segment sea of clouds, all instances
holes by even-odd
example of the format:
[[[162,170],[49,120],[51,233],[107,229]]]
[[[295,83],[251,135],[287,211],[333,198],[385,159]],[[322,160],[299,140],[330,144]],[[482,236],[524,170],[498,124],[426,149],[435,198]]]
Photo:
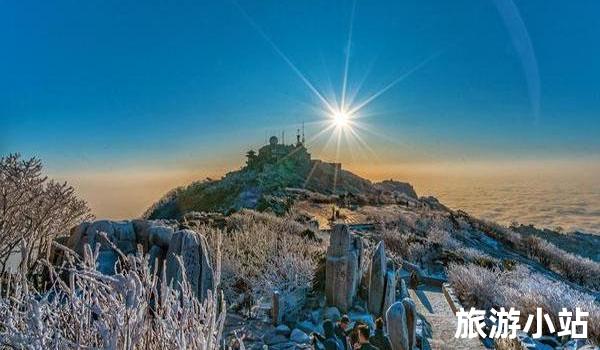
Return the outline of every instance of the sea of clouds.
[[[492,220],[507,225],[515,222],[521,224],[532,224],[538,227],[554,229],[560,227],[568,232],[577,230],[583,232],[600,234],[600,180],[584,180],[542,177],[538,178],[525,177],[521,178],[513,176],[504,178],[475,177],[463,178],[449,178],[442,181],[421,182],[417,189],[420,195],[434,195],[444,204],[454,209],[460,209],[479,217]]]

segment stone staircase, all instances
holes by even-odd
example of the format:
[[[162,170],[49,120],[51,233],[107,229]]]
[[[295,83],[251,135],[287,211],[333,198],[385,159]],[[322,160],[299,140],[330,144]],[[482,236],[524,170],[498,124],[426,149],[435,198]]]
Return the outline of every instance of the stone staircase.
[[[417,290],[411,289],[409,291],[410,296],[416,304],[417,312],[430,326],[431,332],[423,349],[458,350],[464,349],[469,350],[486,349],[479,339],[467,339],[455,338],[457,326],[457,319],[448,302],[443,292],[441,287],[431,286],[421,286]]]

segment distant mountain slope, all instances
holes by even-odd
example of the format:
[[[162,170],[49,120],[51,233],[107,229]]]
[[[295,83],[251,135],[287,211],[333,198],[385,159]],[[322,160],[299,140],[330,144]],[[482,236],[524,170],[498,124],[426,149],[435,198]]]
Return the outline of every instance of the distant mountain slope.
[[[262,147],[257,155],[254,151],[248,152],[248,163],[238,171],[229,172],[219,180],[207,180],[195,182],[187,186],[172,190],[147,210],[143,217],[154,219],[168,219],[179,218],[190,211],[210,211],[225,212],[247,208],[261,210],[269,209],[277,213],[283,213],[289,207],[291,199],[286,192],[285,188],[302,188],[325,195],[350,195],[373,199],[383,196],[418,198],[411,184],[388,180],[379,184],[374,184],[370,181],[341,168],[341,164],[311,159],[302,143],[294,145],[280,145],[275,138],[269,145]]]

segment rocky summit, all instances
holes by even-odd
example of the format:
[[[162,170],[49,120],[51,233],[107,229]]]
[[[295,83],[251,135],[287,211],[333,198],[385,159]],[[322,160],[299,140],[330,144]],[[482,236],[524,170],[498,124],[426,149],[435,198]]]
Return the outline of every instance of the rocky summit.
[[[178,219],[190,212],[217,212],[226,213],[246,208],[283,214],[288,210],[300,192],[321,196],[324,201],[342,201],[361,204],[372,203],[388,204],[403,203],[417,199],[417,195],[413,187],[408,183],[389,180],[378,183],[374,183],[342,168],[341,163],[331,163],[312,158],[300,137],[296,143],[288,145],[279,143],[277,137],[273,136],[268,144],[260,148],[257,153],[253,150],[248,151],[246,164],[240,170],[229,172],[219,180],[207,179],[195,182],[187,186],[174,189],[147,210],[144,216],[149,219]]]

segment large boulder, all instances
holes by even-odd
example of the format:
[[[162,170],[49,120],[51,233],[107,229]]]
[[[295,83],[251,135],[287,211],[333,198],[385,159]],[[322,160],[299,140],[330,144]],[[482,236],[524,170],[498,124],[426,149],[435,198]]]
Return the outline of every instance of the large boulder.
[[[181,230],[174,233],[170,242],[167,254],[166,272],[167,282],[176,287],[182,281],[184,270],[187,279],[194,293],[200,300],[204,300],[207,295],[207,291],[213,289],[214,283],[213,269],[210,264],[210,258],[208,252],[208,244],[205,237],[191,230]],[[181,264],[178,260],[181,259]]]
[[[304,332],[296,328],[294,329],[293,329],[290,336],[290,340],[295,343],[300,344],[308,344],[310,341],[310,337]]]
[[[386,311],[386,319],[389,337],[394,350],[409,350],[409,342],[406,312],[402,302],[396,302]]]
[[[148,233],[149,243],[152,245],[156,245],[162,248],[168,249],[170,242],[174,232],[174,230],[172,227],[156,225],[148,228]]]
[[[351,234],[346,225],[339,224],[334,226],[330,236],[330,243],[327,249],[325,292],[328,305],[337,307],[342,312],[347,312],[352,305],[357,292],[360,279],[362,274],[360,269],[363,249],[361,239]]]
[[[341,314],[339,310],[335,307],[329,307],[324,310],[323,317],[324,319],[328,319],[334,322],[336,322],[340,320],[341,318]]]

